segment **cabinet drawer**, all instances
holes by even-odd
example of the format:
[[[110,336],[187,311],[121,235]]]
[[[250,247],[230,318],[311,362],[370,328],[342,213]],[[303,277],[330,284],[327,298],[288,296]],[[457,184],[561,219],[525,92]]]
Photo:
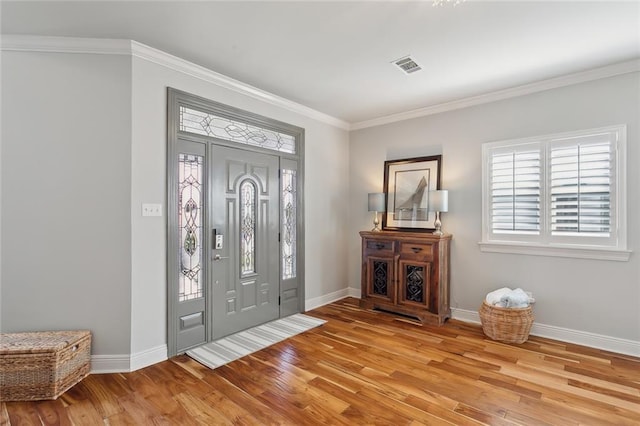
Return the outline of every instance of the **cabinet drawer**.
[[[417,243],[407,242],[402,242],[400,246],[400,256],[413,256],[418,257],[422,259],[429,260],[433,260],[433,254],[434,244]]]
[[[394,249],[394,241],[378,240],[366,240],[365,249],[366,247],[367,252],[372,254],[377,253],[382,253],[384,252],[389,253],[393,253]]]

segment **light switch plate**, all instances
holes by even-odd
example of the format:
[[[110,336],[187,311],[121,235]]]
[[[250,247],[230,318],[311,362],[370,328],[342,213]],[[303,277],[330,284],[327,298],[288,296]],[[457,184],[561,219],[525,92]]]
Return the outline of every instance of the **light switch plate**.
[[[142,216],[162,216],[162,206],[161,204],[157,204],[143,203],[142,206]]]

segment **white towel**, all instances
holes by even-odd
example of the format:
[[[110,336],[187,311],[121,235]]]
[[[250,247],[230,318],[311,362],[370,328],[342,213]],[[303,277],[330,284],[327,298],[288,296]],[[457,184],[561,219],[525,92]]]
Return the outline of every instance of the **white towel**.
[[[487,294],[485,299],[488,305],[498,306],[505,307],[501,303],[502,297],[513,291],[509,287],[504,287],[497,290],[491,292]]]
[[[511,308],[521,308],[529,306],[529,296],[520,288],[518,288],[509,292],[501,297],[500,302],[504,307]]]

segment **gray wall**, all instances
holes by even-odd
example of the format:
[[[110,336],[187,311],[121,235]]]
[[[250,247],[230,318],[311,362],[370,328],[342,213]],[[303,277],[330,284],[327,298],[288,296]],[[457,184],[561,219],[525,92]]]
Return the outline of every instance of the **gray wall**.
[[[366,193],[382,190],[384,160],[443,153],[442,187],[449,190],[449,212],[442,215],[444,231],[453,233],[451,273],[452,307],[476,312],[486,293],[502,286],[520,287],[533,292],[537,302],[535,306],[536,323],[640,342],[640,259],[637,252],[640,241],[640,200],[638,189],[640,178],[640,145],[638,128],[640,115],[640,73],[635,73],[561,88],[478,106],[351,132],[350,167],[350,180],[352,219],[349,245],[350,285],[358,288],[360,280],[360,263],[359,238],[355,230],[370,228],[372,219],[366,209]],[[598,127],[613,124],[627,124],[628,136],[628,245],[634,251],[629,262],[605,261],[523,255],[481,253],[477,243],[481,240],[481,143],[486,142]]]
[[[2,214],[1,329],[5,332],[70,329],[90,329],[94,334],[93,352],[103,354],[127,354],[130,349],[130,286],[131,263],[130,232],[131,58],[122,56],[2,52]]]

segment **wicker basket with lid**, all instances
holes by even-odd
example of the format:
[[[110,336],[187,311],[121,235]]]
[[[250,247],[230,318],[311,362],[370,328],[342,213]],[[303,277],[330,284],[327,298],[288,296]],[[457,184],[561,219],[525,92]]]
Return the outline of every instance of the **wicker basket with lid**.
[[[0,333],[0,401],[27,401],[32,400],[55,399],[89,374],[90,364],[91,334],[88,330],[72,331],[31,332],[23,333]]]

